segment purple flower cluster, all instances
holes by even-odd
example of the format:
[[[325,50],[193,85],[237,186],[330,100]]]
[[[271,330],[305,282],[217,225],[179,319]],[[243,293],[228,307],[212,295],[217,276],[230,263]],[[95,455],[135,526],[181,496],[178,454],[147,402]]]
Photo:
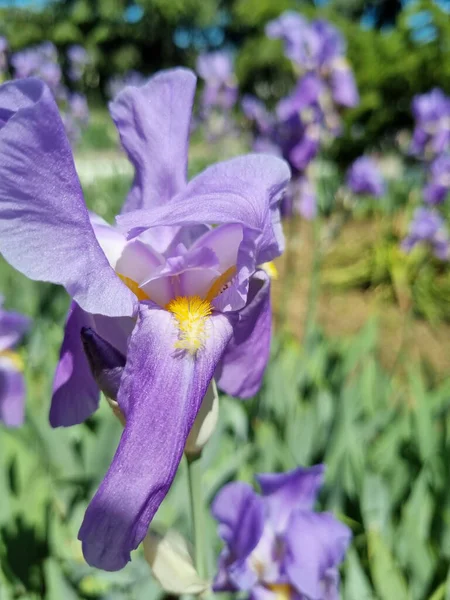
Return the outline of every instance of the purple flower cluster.
[[[88,418],[98,407],[100,388],[112,397],[125,429],[108,472],[88,508],[79,533],[87,563],[108,570],[120,570],[130,559],[130,554],[145,538],[149,524],[172,484],[189,435],[213,376],[224,392],[245,398],[257,393],[269,357],[271,334],[270,279],[260,266],[283,253],[284,242],[278,206],[290,177],[289,165],[275,156],[251,154],[213,165],[188,182],[186,177],[189,131],[196,84],[194,73],[182,68],[159,73],[141,87],[126,87],[109,106],[124,147],[135,169],[135,178],[115,227],[87,211],[68,140],[51,90],[37,77],[7,83],[0,87],[0,254],[27,277],[63,285],[72,299],[55,377],[50,419],[52,426],[71,426]]]
[[[330,23],[322,19],[313,21],[309,23],[297,13],[288,11],[276,20],[269,23],[266,28],[266,34],[272,38],[280,38],[283,42],[286,56],[293,62],[299,72],[303,74],[310,74],[318,78],[323,87],[321,92],[322,96],[329,95],[334,105],[346,107],[355,107],[359,101],[359,97],[353,73],[345,57],[346,47],[344,39],[338,30]],[[324,102],[328,101],[324,98]]]
[[[206,124],[207,132],[211,139],[216,139],[233,130],[234,123],[231,116],[231,112],[237,102],[238,92],[237,80],[234,74],[234,68],[231,54],[225,51],[217,51],[203,54],[198,57],[196,65],[197,74],[205,81],[200,101],[200,108],[199,121]]]
[[[424,243],[428,244],[437,258],[441,260],[449,260],[450,240],[444,221],[440,214],[431,209],[423,207],[420,207],[415,210],[413,218],[410,224],[408,236],[402,241],[402,247],[406,252],[410,252],[417,244]]]
[[[20,340],[29,326],[29,319],[18,313],[5,311],[2,307],[4,298],[0,297],[0,421],[9,427],[17,427],[23,423],[24,417],[25,384],[23,374],[23,366],[21,357],[14,351],[14,347]]]
[[[0,79],[3,79],[7,71],[8,67],[8,54],[9,46],[8,42],[6,38],[0,35]]]
[[[78,45],[73,45],[68,48],[67,55],[69,65],[68,76],[72,81],[77,82],[83,79],[87,68],[91,62],[91,58],[85,47]]]
[[[450,190],[450,154],[444,154],[437,157],[430,165],[428,174],[429,180],[423,191],[424,195],[424,200],[429,204],[435,205],[442,204],[446,199]]]
[[[346,183],[349,189],[356,195],[368,195],[377,198],[381,197],[384,193],[385,187],[384,180],[376,162],[371,157],[363,156],[356,159],[347,172]]]
[[[76,144],[80,137],[82,129],[86,126],[89,120],[89,112],[86,97],[79,92],[71,91],[64,83],[63,75],[59,60],[58,52],[53,43],[48,41],[35,46],[27,48],[13,54],[10,59],[11,69],[14,79],[23,79],[31,77],[37,77],[46,83],[52,92],[59,105],[68,136],[72,144]],[[87,51],[79,45],[70,46],[67,53],[68,67],[68,75],[72,82],[72,87],[82,80],[85,69],[90,61]],[[7,45],[6,44],[4,54],[5,58]]]
[[[256,477],[262,491],[259,496],[250,485],[240,482],[230,483],[220,491],[213,504],[212,511],[219,524],[219,534],[226,544],[219,558],[219,568],[214,585],[214,591],[250,592],[250,597],[256,600],[276,600],[280,598],[296,598],[300,600],[336,600],[339,596],[339,565],[343,560],[351,538],[351,531],[330,513],[318,513],[313,510],[323,479],[324,466],[318,465],[307,469],[299,468],[285,474],[264,474]]]
[[[443,217],[438,211],[442,209],[450,190],[450,97],[446,96],[438,87],[428,93],[416,96],[413,100],[412,111],[416,122],[409,151],[424,162],[427,174],[427,181],[423,189],[423,199],[428,205],[435,206],[435,210],[423,207],[416,210],[410,226],[409,234],[401,246],[408,251],[418,243],[425,242],[429,244],[435,256],[443,260],[449,260],[449,240]]]
[[[359,98],[353,74],[345,59],[345,44],[341,35],[330,23],[320,20],[309,23],[297,13],[288,11],[267,25],[266,34],[272,38],[280,38],[283,42],[286,56],[291,60],[299,77],[292,93],[280,101],[273,114],[268,113],[262,103],[254,97],[244,97],[242,105],[245,116],[253,122],[255,131],[254,150],[270,151],[283,157],[291,166],[293,178],[284,206],[288,215],[292,208],[308,219],[314,218],[317,212],[313,183],[305,184],[307,169],[318,153],[323,143],[339,135],[341,128],[339,108],[356,106]]]
[[[414,96],[412,110],[415,121],[415,125],[410,149],[411,153],[421,158],[429,159],[439,155],[450,149],[450,98],[443,93],[438,87],[429,92],[421,95]]]

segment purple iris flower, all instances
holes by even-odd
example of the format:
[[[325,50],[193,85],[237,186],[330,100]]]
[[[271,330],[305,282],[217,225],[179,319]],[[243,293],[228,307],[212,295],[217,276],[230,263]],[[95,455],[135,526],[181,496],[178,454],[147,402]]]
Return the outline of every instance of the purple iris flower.
[[[23,423],[24,417],[25,385],[23,374],[23,366],[20,356],[12,349],[20,340],[28,328],[30,323],[28,318],[18,313],[5,311],[2,307],[4,298],[0,297],[0,421],[9,427],[18,427]]]
[[[238,89],[231,55],[225,51],[218,51],[200,55],[197,60],[196,69],[199,75],[205,82],[204,88],[201,100],[203,112],[207,112],[214,108],[225,110],[231,110],[237,101]]]
[[[338,105],[346,107],[355,107],[359,102],[359,96],[353,73],[345,57],[346,49],[345,42],[341,34],[331,23],[320,19],[308,23],[298,14],[288,11],[267,25],[266,30],[268,37],[282,39],[286,56],[299,68],[305,73],[312,73],[321,80],[326,92],[331,95],[333,102]]]
[[[126,423],[117,452],[99,489],[88,508],[79,534],[87,563],[108,570],[120,570],[130,559],[130,553],[145,537],[150,522],[172,483],[190,430],[213,376],[225,392],[243,397],[252,396],[259,387],[269,353],[271,330],[269,279],[258,266],[278,256],[284,248],[278,205],[290,177],[288,165],[274,156],[250,155],[215,164],[190,181],[186,181],[188,138],[196,79],[191,70],[175,69],[155,75],[145,86],[125,88],[109,106],[123,145],[135,169],[134,181],[116,228],[87,211],[66,135],[51,91],[38,79],[9,82],[0,87],[0,251],[9,263],[30,278],[64,285],[72,299],[54,383],[50,420],[53,426],[77,424],[91,415],[98,406],[99,390],[82,345],[97,335],[126,358],[116,401]]]
[[[78,81],[82,79],[86,69],[90,62],[90,57],[88,52],[83,46],[79,45],[73,45],[68,48],[67,55],[69,63],[69,76],[72,81]]]
[[[384,194],[385,186],[383,177],[376,162],[371,158],[367,156],[361,156],[352,164],[347,173],[346,181],[347,185],[354,194],[359,195],[370,195],[379,198]]]
[[[4,74],[8,67],[8,54],[9,46],[8,42],[6,38],[2,36],[0,36],[0,76]]]
[[[324,465],[318,465],[307,469],[299,468],[284,474],[264,474],[256,477],[262,492],[259,496],[248,484],[241,482],[230,483],[221,490],[215,499],[212,508],[213,515],[219,522],[219,534],[226,544],[219,558],[219,569],[214,584],[214,591],[250,591],[250,597],[256,600],[276,600],[280,598],[297,598],[301,600],[336,600],[339,596],[339,568],[351,539],[351,531],[330,513],[318,513],[313,511],[318,492],[323,482]]]
[[[410,252],[418,243],[425,243],[429,244],[435,256],[441,260],[449,260],[449,255],[450,241],[446,231],[443,218],[436,211],[424,207],[417,208],[410,224],[409,233],[402,243],[402,247],[406,252]]]
[[[425,94],[415,96],[413,100],[412,109],[413,115],[415,119],[415,125],[410,150],[413,154],[420,156],[431,157],[438,155],[449,149],[450,143],[450,98],[443,93],[439,88],[436,88]]]
[[[89,118],[89,110],[86,97],[82,94],[78,93],[74,93],[70,95],[68,102],[71,114],[78,122],[84,125],[87,125]]]
[[[14,69],[14,74],[15,78],[20,79],[36,74],[37,71],[41,62],[41,57],[38,51],[34,48],[28,48],[15,53],[11,57],[11,63]]]
[[[450,155],[439,155],[431,164],[429,174],[429,182],[424,189],[424,199],[429,204],[440,204],[444,202],[450,190]]]

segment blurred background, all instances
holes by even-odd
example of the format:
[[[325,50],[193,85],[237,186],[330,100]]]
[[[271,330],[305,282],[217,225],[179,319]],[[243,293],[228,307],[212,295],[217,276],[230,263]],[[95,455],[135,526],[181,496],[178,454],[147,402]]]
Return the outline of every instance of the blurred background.
[[[277,153],[289,161],[294,178],[282,208],[287,251],[268,268],[273,280],[274,333],[272,355],[261,393],[245,403],[223,395],[219,425],[203,456],[205,499],[209,502],[225,482],[235,479],[253,482],[255,473],[326,462],[327,476],[319,507],[333,511],[353,529],[354,541],[342,571],[344,600],[450,600],[450,229],[450,0],[1,0],[0,5],[0,76],[3,81],[34,75],[45,79],[59,104],[89,208],[110,222],[119,211],[134,175],[108,113],[107,103],[127,85],[142,85],[155,71],[172,66],[188,66],[199,75],[198,95],[192,122],[189,170],[191,177],[213,162],[253,150]],[[32,317],[32,325],[20,349],[27,383],[26,423],[21,429],[0,428],[0,600],[27,599],[139,600],[163,596],[139,550],[124,571],[106,574],[85,565],[76,536],[86,507],[113,457],[122,428],[105,403],[90,421],[74,428],[52,430],[48,423],[51,387],[69,301],[63,289],[29,281],[0,260],[0,291],[7,307]],[[190,536],[184,463],[169,494],[155,520]],[[205,534],[209,542],[211,575],[220,546],[211,517]]]

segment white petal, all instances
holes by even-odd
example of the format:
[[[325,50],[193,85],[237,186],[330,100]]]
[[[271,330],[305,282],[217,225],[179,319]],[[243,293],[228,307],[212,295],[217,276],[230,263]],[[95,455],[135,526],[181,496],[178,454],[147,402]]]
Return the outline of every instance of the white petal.
[[[185,454],[191,457],[199,455],[213,433],[217,424],[219,412],[219,402],[217,389],[214,379],[210,384],[194,423],[186,442],[185,450]]]
[[[173,530],[169,530],[163,535],[149,531],[143,542],[145,557],[152,570],[153,575],[167,593],[176,595],[185,594],[199,595],[207,590],[209,586],[208,582],[202,580],[193,565],[187,542],[179,533]]]

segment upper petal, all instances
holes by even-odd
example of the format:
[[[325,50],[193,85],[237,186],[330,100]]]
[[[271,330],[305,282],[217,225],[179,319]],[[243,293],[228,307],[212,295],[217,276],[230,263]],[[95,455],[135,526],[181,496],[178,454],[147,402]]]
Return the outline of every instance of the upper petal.
[[[63,285],[78,304],[90,312],[114,316],[134,314],[135,297],[115,274],[95,237],[84,201],[79,181],[75,171],[72,154],[58,110],[50,90],[38,78],[5,83],[0,89],[0,117],[5,121],[0,130],[0,251],[13,266],[32,279],[47,281]]]
[[[312,510],[317,497],[318,492],[323,482],[324,469],[324,465],[316,465],[310,468],[304,468],[300,467],[286,473],[261,474],[257,475],[257,479],[268,507],[270,519],[277,531],[284,530],[291,514],[295,509]]]
[[[118,402],[126,418],[126,425],[116,454],[102,484],[87,510],[79,535],[83,543],[83,551],[88,564],[107,570],[119,570],[130,560],[130,552],[138,546],[145,536],[150,522],[169,489],[182,456],[185,443],[211,379],[217,363],[231,335],[231,327],[227,319],[221,315],[209,317],[205,346],[194,356],[175,350],[178,333],[175,320],[169,312],[152,305],[141,304],[137,324],[130,340],[126,365],[119,392]]]
[[[267,262],[282,252],[282,241],[280,237],[278,204],[290,178],[290,171],[286,162],[274,156],[261,154],[249,154],[213,165],[192,180],[183,191],[167,204],[147,210],[134,212],[117,217],[121,227],[130,232],[130,237],[134,237],[147,228],[163,225],[194,225],[200,223],[216,224],[229,223],[240,223],[259,232],[260,236],[258,245],[257,262]]]
[[[135,179],[122,212],[162,205],[183,189],[186,183],[188,142],[191,116],[196,84],[196,77],[190,70],[178,68],[160,72],[141,87],[126,87],[110,105],[110,112],[119,132],[122,144],[135,168]]]

